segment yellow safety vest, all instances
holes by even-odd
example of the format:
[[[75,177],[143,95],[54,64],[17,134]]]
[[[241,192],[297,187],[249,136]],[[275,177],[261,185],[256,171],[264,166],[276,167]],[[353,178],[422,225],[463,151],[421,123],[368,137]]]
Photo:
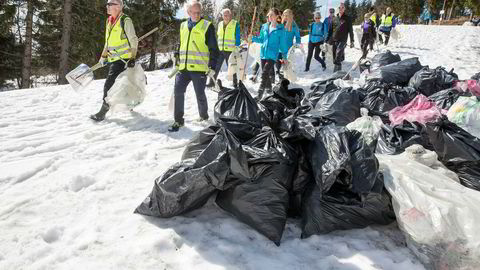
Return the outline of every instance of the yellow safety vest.
[[[392,26],[392,22],[393,16],[391,15],[387,17],[384,15],[386,14],[383,14],[381,20],[382,20],[381,25],[382,26],[388,27]]]
[[[123,14],[119,16],[113,27],[107,19],[105,38],[107,46],[107,49],[110,55],[107,59],[108,62],[113,62],[122,59],[128,59],[132,58],[132,54],[130,45],[124,30],[121,25],[121,21],[130,17]]]
[[[208,27],[212,23],[206,20],[202,19],[191,29],[193,30],[189,31],[188,26],[188,21],[182,22],[180,29],[180,43],[179,58],[180,62],[179,66],[179,70],[198,71],[208,71],[209,53],[209,49],[205,42],[206,41],[205,37]]]
[[[370,18],[373,22],[375,26],[376,24],[376,15],[375,14],[370,17]]]
[[[221,51],[225,51],[230,52],[234,50],[235,46],[236,36],[235,38],[235,33],[237,22],[236,20],[231,20],[227,25],[225,30],[224,32],[224,28],[223,21],[219,23],[217,32],[217,36],[218,46]]]

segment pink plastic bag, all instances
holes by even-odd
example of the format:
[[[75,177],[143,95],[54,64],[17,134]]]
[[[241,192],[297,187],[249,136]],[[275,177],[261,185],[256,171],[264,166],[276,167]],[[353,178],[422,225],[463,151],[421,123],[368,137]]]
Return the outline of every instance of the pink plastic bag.
[[[480,81],[474,80],[466,80],[464,81],[460,81],[455,84],[455,88],[458,90],[466,92],[469,91],[474,95],[480,97]]]
[[[431,101],[423,95],[417,95],[411,102],[404,106],[397,107],[389,112],[389,117],[392,126],[400,124],[405,120],[412,122],[416,121],[417,122],[424,124],[428,122],[433,122],[437,120],[442,117],[442,111]]]

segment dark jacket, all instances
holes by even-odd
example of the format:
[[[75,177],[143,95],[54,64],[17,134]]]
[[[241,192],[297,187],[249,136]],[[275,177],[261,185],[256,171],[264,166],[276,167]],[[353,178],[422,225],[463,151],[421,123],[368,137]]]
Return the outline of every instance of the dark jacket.
[[[362,32],[363,33],[362,40],[366,39],[371,40],[375,39],[376,37],[376,33],[375,24],[371,19],[366,22],[364,21],[361,26]]]
[[[215,70],[215,69],[220,52],[218,46],[216,35],[216,34],[213,23],[211,23],[208,28],[205,37],[205,44],[208,46],[210,55],[209,56],[209,60],[208,67],[213,70]],[[194,28],[197,23],[198,22],[193,22],[189,17],[188,22],[188,27],[191,32],[193,26]]]
[[[331,36],[334,42],[336,41],[347,42],[348,36],[349,34],[350,36],[350,42],[353,43],[354,41],[353,29],[352,22],[351,18],[345,13],[344,13],[340,18],[338,14],[333,21],[332,30],[332,34]]]

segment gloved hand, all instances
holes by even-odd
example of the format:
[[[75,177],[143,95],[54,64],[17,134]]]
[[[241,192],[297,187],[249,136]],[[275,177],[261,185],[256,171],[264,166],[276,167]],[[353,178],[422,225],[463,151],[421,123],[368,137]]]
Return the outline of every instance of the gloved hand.
[[[213,78],[215,74],[215,70],[214,70],[211,68],[209,68],[207,72],[206,70],[206,74],[208,78],[209,77]]]
[[[106,62],[107,59],[106,58],[102,56],[103,57],[100,57],[99,61],[97,62],[101,64],[101,66],[104,66]]]
[[[133,59],[130,59],[127,63],[127,67],[130,68],[134,68],[135,66],[135,59],[131,58]]]
[[[350,48],[354,48],[354,42],[351,42],[350,47]]]

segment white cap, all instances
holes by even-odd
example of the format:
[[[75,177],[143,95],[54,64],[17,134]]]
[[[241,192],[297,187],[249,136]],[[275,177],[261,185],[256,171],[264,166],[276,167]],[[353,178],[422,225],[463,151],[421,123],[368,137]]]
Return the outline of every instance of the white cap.
[[[123,6],[123,0],[108,0],[107,3],[115,3],[120,5]]]

